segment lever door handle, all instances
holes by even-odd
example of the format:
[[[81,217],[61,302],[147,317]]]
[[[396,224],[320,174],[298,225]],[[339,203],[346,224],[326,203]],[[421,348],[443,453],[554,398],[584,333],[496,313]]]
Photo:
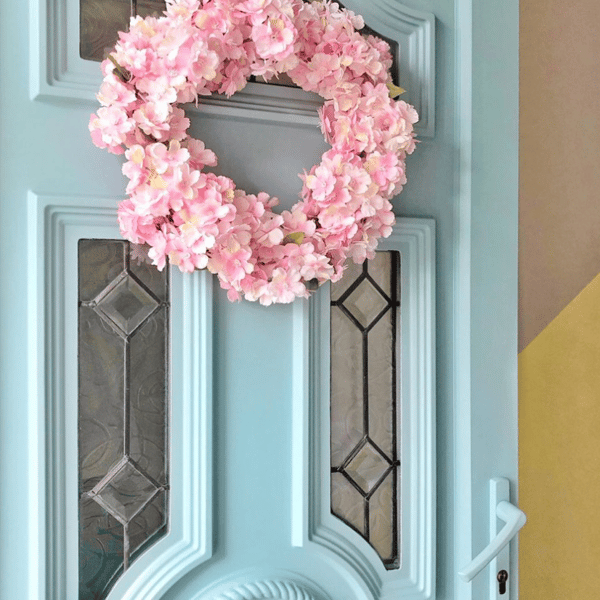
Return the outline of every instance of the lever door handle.
[[[526,516],[524,512],[506,500],[498,502],[496,509],[496,516],[501,520],[505,521],[505,525],[487,547],[470,562],[466,567],[459,571],[459,576],[464,580],[469,582],[492,561],[511,540],[523,526],[526,521]]]

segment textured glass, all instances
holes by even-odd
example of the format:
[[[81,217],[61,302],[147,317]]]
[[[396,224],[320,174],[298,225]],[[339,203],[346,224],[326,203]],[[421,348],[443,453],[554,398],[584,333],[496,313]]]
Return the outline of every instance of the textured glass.
[[[363,418],[362,369],[355,366],[362,364],[362,334],[340,310],[334,310],[331,315],[331,328],[335,333],[331,340],[331,373],[343,373],[344,377],[337,377],[335,384],[331,386],[331,465],[338,468],[361,440],[363,436]]]
[[[101,61],[114,46],[118,39],[118,32],[128,30],[131,16],[139,15],[143,17],[152,15],[161,16],[167,4],[161,0],[80,0],[80,55],[84,60]]]
[[[114,46],[118,39],[118,32],[128,30],[129,21],[132,14],[131,9],[131,4],[129,0],[80,0],[80,55],[82,59],[97,61],[101,61]]]
[[[350,524],[360,533],[364,535],[365,531],[364,511],[365,501],[360,492],[356,489],[355,485],[341,473],[334,472],[331,478],[331,497],[332,511],[336,514],[342,514],[345,521]]]
[[[389,473],[375,491],[371,497],[369,502],[370,506],[369,516],[370,522],[369,526],[370,536],[370,541],[384,561],[389,561],[393,560],[394,552],[393,536],[395,528],[392,522],[393,511],[388,510],[394,500],[393,493],[393,473]]]
[[[368,404],[369,416],[369,436],[386,455],[392,456],[394,449],[394,407],[390,400],[390,390],[394,389],[395,369],[390,351],[395,342],[392,327],[392,311],[387,311],[368,333],[368,380],[369,400]]]
[[[84,495],[80,501],[79,573],[79,599],[89,599],[104,598],[106,594],[123,568],[124,528],[113,516],[108,513],[98,504]]]
[[[400,462],[398,456],[397,358],[399,311],[399,252],[378,252],[375,258],[361,265],[349,264],[341,281],[331,285],[331,380],[330,384],[331,428],[331,511],[361,534],[374,547],[388,569],[398,568],[400,562],[398,504]]]
[[[137,555],[166,531],[168,494],[167,435],[167,405],[168,275],[143,261],[145,257],[139,248],[123,241],[101,240],[81,240],[79,244],[78,267],[79,295],[78,349],[79,395],[78,404],[79,444],[80,536],[79,600],[102,600],[120,575]]]

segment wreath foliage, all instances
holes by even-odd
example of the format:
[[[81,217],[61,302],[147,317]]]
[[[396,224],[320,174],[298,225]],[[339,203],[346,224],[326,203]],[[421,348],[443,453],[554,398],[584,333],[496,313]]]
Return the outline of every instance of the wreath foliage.
[[[128,177],[127,199],[120,203],[118,215],[121,234],[133,243],[149,245],[148,257],[162,270],[167,259],[185,272],[206,268],[217,275],[230,300],[258,300],[263,304],[286,303],[309,294],[308,282],[338,281],[348,257],[359,263],[373,256],[380,238],[388,236],[395,219],[389,200],[405,185],[405,157],[415,149],[413,125],[418,119],[415,109],[406,102],[394,99],[402,90],[393,85],[390,70],[392,59],[388,43],[374,36],[362,37],[363,18],[329,1],[308,3],[298,0],[168,0],[164,17],[132,17],[129,32],[121,32],[115,49],[102,64],[104,79],[97,97],[102,106],[90,119],[89,128],[95,145],[126,157],[122,172]],[[179,105],[198,101],[200,96],[221,92],[229,96],[242,89],[251,75],[273,78],[284,72],[302,89],[320,94],[325,100],[319,114],[322,131],[331,148],[323,154],[321,162],[299,176],[303,182],[300,201],[289,211],[274,212],[278,200],[265,193],[249,194],[238,188],[230,178],[202,170],[218,163],[214,153],[187,133],[190,122]]]

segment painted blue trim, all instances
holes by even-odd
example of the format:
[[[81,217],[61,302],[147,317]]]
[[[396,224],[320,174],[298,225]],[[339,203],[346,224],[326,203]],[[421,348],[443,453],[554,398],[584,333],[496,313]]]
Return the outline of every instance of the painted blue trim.
[[[231,573],[208,584],[208,586],[191,596],[191,600],[261,600],[265,599],[274,600],[339,600],[335,598],[331,598],[315,581],[301,574],[284,569],[262,568],[255,567]]]
[[[435,131],[435,86],[436,82],[435,43],[435,17],[432,13],[409,7],[394,0],[371,0],[367,3],[356,0],[346,0],[343,4],[347,8],[363,16],[366,24],[379,34],[397,42],[399,50],[396,58],[399,69],[400,86],[407,91],[399,98],[413,105],[419,114],[419,122],[414,126],[419,138],[433,138]]]
[[[518,0],[499,2],[475,2],[471,0],[456,0],[454,42],[456,46],[455,65],[455,145],[458,149],[456,180],[454,243],[453,344],[451,365],[453,408],[453,445],[455,452],[453,491],[457,508],[453,514],[454,547],[451,579],[455,600],[471,600],[487,597],[489,591],[486,576],[477,577],[470,585],[455,576],[459,568],[487,543],[487,513],[488,481],[497,475],[510,477],[512,491],[517,489],[517,379],[518,233],[519,5]],[[518,569],[516,546],[510,560],[509,592],[515,600],[518,596]],[[510,500],[516,504],[516,490]]]
[[[472,39],[472,0],[457,0],[455,10],[457,26],[455,36],[456,51],[455,110],[457,124],[455,133],[459,156],[459,166],[455,171],[457,195],[454,208],[456,247],[453,270],[455,293],[452,304],[454,325],[452,380],[455,419],[453,429],[453,445],[456,449],[454,475],[454,493],[456,505],[464,509],[454,511],[453,520],[455,547],[451,569],[456,572],[461,564],[472,557],[472,516],[471,433],[471,328],[471,236],[472,156],[472,60],[473,56]],[[456,600],[472,600],[472,588],[457,576],[452,579]]]
[[[33,600],[61,600],[78,597],[77,422],[76,417],[77,395],[77,241],[84,237],[120,239],[116,217],[117,199],[28,193],[28,211],[30,228],[28,234],[29,270],[29,421],[32,433],[32,451],[30,457],[30,553],[32,572],[29,597]],[[172,269],[171,332],[171,467],[170,524],[168,533],[133,563],[111,591],[109,598],[128,600],[156,600],[181,576],[210,557],[212,550],[212,279],[206,272],[186,277]]]
[[[297,302],[294,307],[294,377],[293,446],[295,451],[293,468],[292,543],[297,546],[321,547],[330,560],[349,578],[354,578],[358,597],[393,600],[402,592],[402,599],[423,600],[433,598],[435,593],[435,492],[436,486],[435,425],[435,223],[431,219],[398,219],[391,236],[381,243],[380,250],[398,250],[401,254],[401,319],[399,384],[401,393],[401,407],[399,413],[402,470],[400,503],[401,525],[401,568],[387,571],[375,550],[359,535],[330,513],[330,433],[329,382],[330,376],[329,285],[324,285],[309,303]]]

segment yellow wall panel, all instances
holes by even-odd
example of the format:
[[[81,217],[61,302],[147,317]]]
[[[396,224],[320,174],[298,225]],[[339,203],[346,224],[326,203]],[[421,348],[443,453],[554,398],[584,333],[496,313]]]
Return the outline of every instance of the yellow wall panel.
[[[524,349],[519,358],[520,486],[520,506],[528,514],[528,522],[520,536],[520,592],[522,600],[591,600],[600,597],[600,293],[600,274]]]

